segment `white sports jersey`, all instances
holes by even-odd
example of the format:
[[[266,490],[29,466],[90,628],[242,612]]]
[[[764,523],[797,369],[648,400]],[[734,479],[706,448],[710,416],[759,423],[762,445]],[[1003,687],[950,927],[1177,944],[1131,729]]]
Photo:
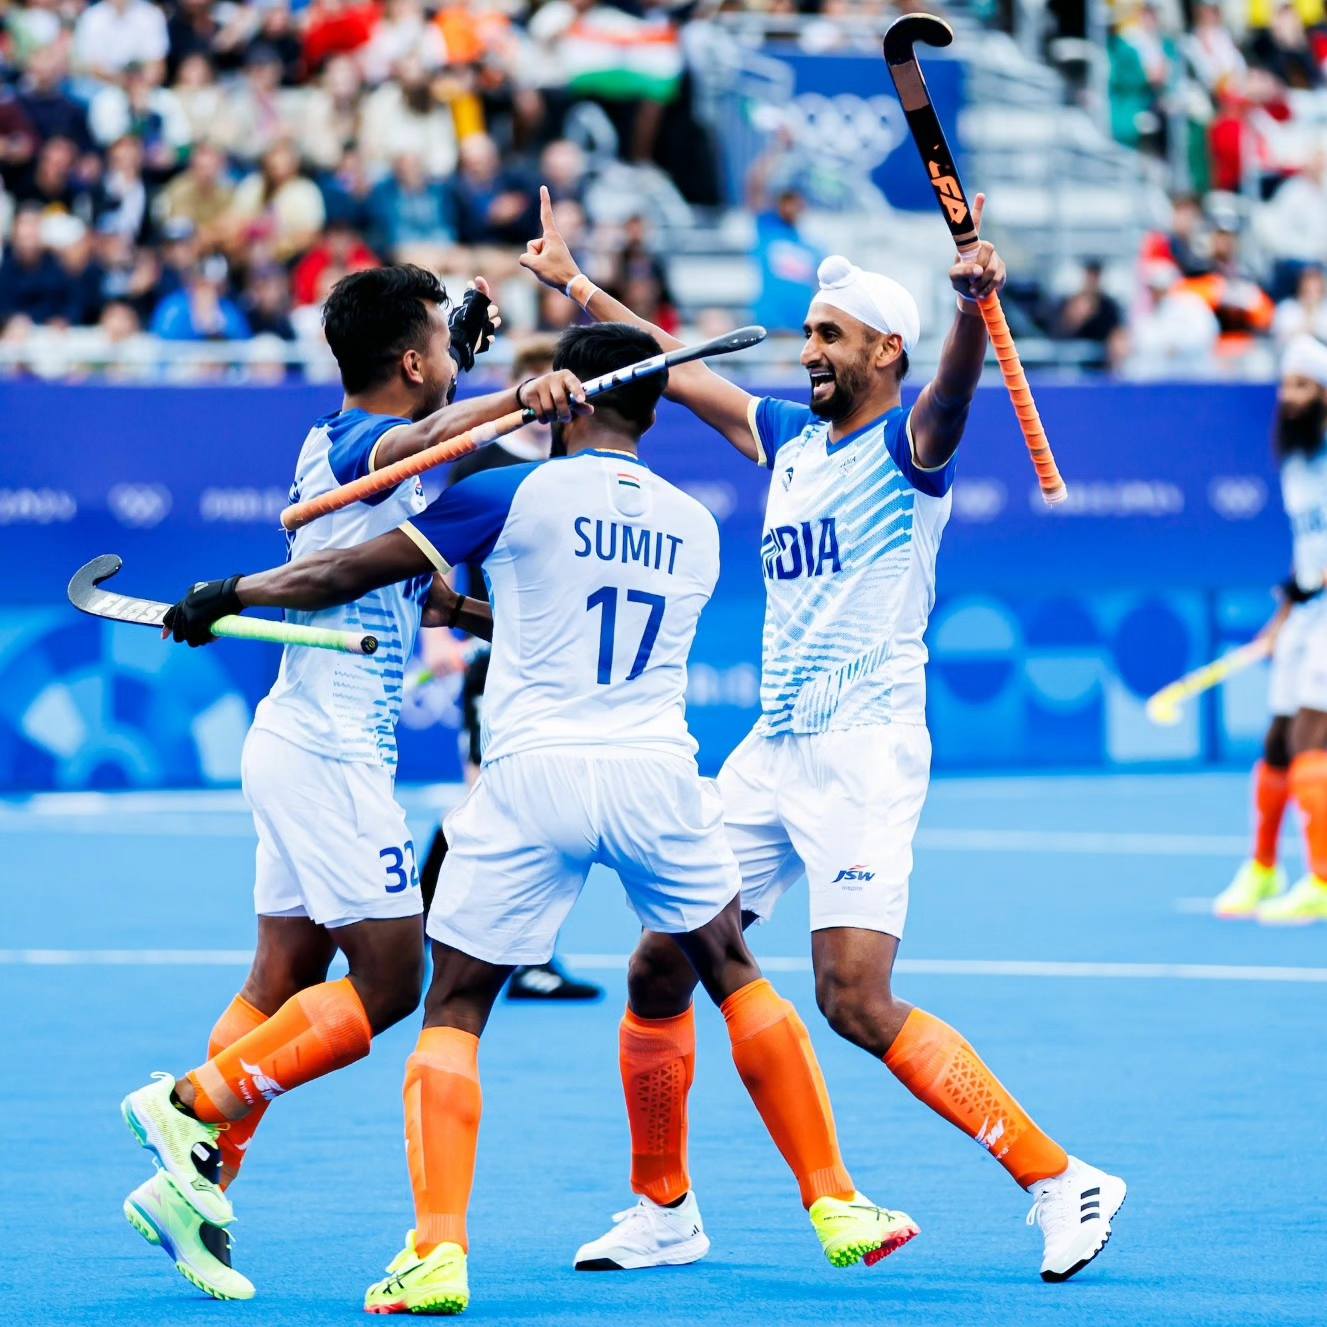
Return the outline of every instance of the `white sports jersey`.
[[[403,691],[404,661],[411,656],[432,577],[424,576],[373,591],[350,604],[312,612],[287,610],[287,621],[374,634],[380,645],[373,656],[348,655],[325,650],[291,647],[284,649],[277,681],[257,708],[253,727],[270,731],[305,749],[340,760],[373,763],[394,771],[397,763],[395,732]],[[317,420],[302,446],[290,495],[291,503],[312,498],[370,472],[374,448],[386,433],[410,421],[351,409]],[[324,516],[287,536],[288,558],[294,560],[327,548],[348,548],[391,531],[426,505],[421,485],[416,479],[375,498]]]
[[[1281,484],[1284,507],[1290,522],[1292,534],[1293,572],[1296,581],[1305,592],[1320,589],[1327,570],[1327,445],[1312,457],[1296,454],[1286,458],[1281,467]]]
[[[484,709],[484,762],[534,748],[588,745],[672,750],[692,758],[697,748],[685,722],[686,664],[700,614],[711,595],[720,569],[718,527],[708,510],[626,453],[596,450],[553,461],[495,469],[473,475],[447,490],[422,516],[402,526],[440,571],[461,563],[481,563],[489,585],[495,624]]]
[[[832,443],[828,423],[815,417],[807,407],[763,397],[751,404],[750,421],[762,463],[772,468],[762,552],[767,597],[763,644],[760,733],[818,733],[892,722],[924,722],[926,648],[922,639],[935,596],[935,564],[940,538],[950,512],[954,460],[935,470],[924,470],[913,460],[907,410],[899,407],[855,433]]]

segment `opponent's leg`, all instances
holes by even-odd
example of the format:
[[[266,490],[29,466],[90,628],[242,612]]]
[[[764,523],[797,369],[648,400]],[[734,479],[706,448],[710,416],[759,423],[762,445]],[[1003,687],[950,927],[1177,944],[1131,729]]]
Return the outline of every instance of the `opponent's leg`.
[[[1285,887],[1284,873],[1278,866],[1278,842],[1285,810],[1290,797],[1290,716],[1278,715],[1273,718],[1265,738],[1263,758],[1255,765],[1253,773],[1253,850],[1250,858],[1242,864],[1233,881],[1213,902],[1214,915],[1225,918],[1243,918],[1255,915],[1260,904],[1282,892]]]
[[[415,1228],[407,1234],[406,1247],[387,1269],[389,1275],[366,1291],[365,1308],[371,1312],[460,1313],[469,1304],[466,1219],[473,1183],[482,1098],[477,1062],[478,1042],[493,1005],[512,968],[483,962],[439,942],[433,942],[434,975],[426,1001],[424,1026],[407,1066],[404,1093],[408,1161],[416,1215]]]
[[[200,1215],[214,1224],[228,1224],[234,1215],[216,1179],[200,1170],[200,1153],[215,1153],[220,1124],[242,1119],[259,1103],[351,1063],[368,1053],[372,1036],[402,1019],[417,1006],[423,966],[422,929],[418,915],[399,919],[361,921],[334,930],[334,938],[351,963],[349,977],[308,987],[287,1000],[273,1015],[192,1072],[172,1082],[167,1075],[126,1098],[121,1111],[142,1144],[153,1151]]]
[[[1285,893],[1262,903],[1257,910],[1257,919],[1265,924],[1296,925],[1327,920],[1327,713],[1304,707],[1295,716],[1291,730],[1291,745],[1295,755],[1290,768],[1290,788],[1301,813],[1305,836],[1309,869],[1305,876]]]
[[[892,935],[858,928],[838,927],[813,931],[812,950],[818,1003],[834,1032],[878,1057],[913,1094],[992,1153],[1019,1184],[1037,1197],[1033,1212],[1047,1237],[1042,1279],[1065,1280],[1097,1255],[1110,1237],[1110,1221],[1125,1199],[1125,1182],[1070,1157],[1058,1143],[1046,1135],[958,1032],[937,1018],[894,997],[890,979],[899,941]]]

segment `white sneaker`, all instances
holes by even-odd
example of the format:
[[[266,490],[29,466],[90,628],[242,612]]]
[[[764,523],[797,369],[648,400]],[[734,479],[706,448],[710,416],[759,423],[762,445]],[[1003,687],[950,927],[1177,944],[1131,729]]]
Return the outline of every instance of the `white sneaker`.
[[[614,1227],[603,1236],[582,1246],[575,1255],[574,1268],[580,1271],[632,1270],[660,1266],[688,1264],[700,1260],[709,1251],[710,1241],[704,1233],[700,1211],[694,1193],[689,1193],[677,1207],[664,1207],[643,1196],[635,1207],[613,1214]]]
[[[1035,1200],[1026,1223],[1041,1226],[1045,1242],[1041,1278],[1050,1282],[1064,1281],[1076,1274],[1099,1254],[1111,1237],[1111,1221],[1124,1202],[1127,1190],[1125,1182],[1071,1156],[1066,1172],[1030,1186]]]

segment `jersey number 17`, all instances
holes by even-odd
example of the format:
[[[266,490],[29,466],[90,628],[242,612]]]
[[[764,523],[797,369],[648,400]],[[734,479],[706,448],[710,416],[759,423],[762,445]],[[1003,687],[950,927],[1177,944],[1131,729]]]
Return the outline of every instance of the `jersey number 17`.
[[[601,612],[597,673],[597,684],[608,685],[611,681],[619,590],[616,586],[605,586],[588,596],[586,603],[587,613],[598,608]],[[638,677],[645,671],[660,629],[666,604],[665,596],[629,589],[625,596],[627,604],[644,604],[649,610],[635,658],[625,680],[629,681]]]

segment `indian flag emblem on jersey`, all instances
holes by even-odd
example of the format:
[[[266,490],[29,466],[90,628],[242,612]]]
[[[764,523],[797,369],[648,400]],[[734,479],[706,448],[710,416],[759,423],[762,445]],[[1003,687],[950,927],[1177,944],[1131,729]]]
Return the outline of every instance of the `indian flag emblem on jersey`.
[[[638,490],[642,487],[639,482],[634,476],[620,472],[617,475],[617,480],[620,486],[632,489]]]

